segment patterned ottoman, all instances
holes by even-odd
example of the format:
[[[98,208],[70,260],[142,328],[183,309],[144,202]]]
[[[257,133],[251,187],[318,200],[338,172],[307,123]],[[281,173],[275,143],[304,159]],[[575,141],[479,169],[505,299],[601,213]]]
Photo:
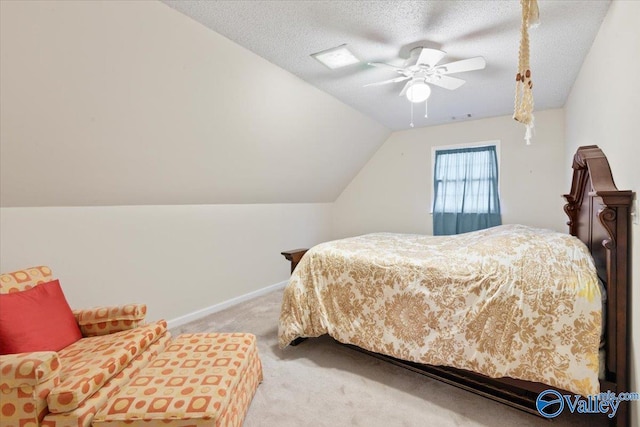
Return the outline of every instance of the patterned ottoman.
[[[111,399],[108,404],[97,413],[92,424],[96,426],[166,425],[177,426],[241,426],[252,398],[262,378],[262,367],[257,351],[255,335],[242,333],[203,333],[180,335],[121,391]]]

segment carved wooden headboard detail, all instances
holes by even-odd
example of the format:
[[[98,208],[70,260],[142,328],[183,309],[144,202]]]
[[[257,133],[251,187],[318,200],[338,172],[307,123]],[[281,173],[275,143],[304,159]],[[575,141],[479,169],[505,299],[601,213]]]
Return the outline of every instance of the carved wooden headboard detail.
[[[605,379],[601,381],[601,389],[618,392],[629,391],[629,368],[628,347],[630,332],[630,303],[628,299],[630,283],[630,209],[634,196],[632,191],[621,191],[616,188],[607,158],[597,145],[579,147],[573,159],[573,179],[570,193],[564,196],[568,203],[563,207],[569,218],[568,224],[570,233],[584,242],[591,251],[600,278],[606,286],[607,293],[605,343],[606,356],[605,367]],[[629,424],[628,404],[621,404],[616,417],[617,425],[624,426]]]

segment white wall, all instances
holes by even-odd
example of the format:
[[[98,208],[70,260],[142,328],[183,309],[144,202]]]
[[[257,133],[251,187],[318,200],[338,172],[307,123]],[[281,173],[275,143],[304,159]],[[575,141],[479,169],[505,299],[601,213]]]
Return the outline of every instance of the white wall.
[[[390,133],[386,128],[323,92],[158,1],[0,1],[0,202],[3,207],[28,206],[67,206],[332,202]]]
[[[171,319],[283,281],[289,276],[289,266],[279,251],[317,243],[329,238],[330,206],[319,202],[332,202],[387,136],[390,131],[344,104],[158,1],[0,1],[0,206],[0,271],[6,272],[38,264],[48,264],[58,276],[72,305],[78,307],[135,301],[148,303],[150,317]]]
[[[597,144],[607,155],[618,189],[640,191],[640,123],[638,116],[640,109],[640,80],[633,75],[640,67],[640,33],[637,26],[640,21],[640,2],[630,1],[613,1],[590,51],[575,82],[565,107],[566,135],[566,162],[570,162],[578,146]],[[632,318],[631,355],[633,367],[630,391],[640,391],[640,226],[632,225]],[[632,404],[632,425],[640,425],[638,401]]]
[[[289,275],[289,263],[279,253],[284,250],[313,245],[329,239],[332,204],[277,204],[245,205],[125,206],[99,207],[0,208],[0,271],[7,272],[39,264],[49,265],[59,279],[71,306],[77,308],[142,301],[148,305],[150,319],[164,318],[170,320],[286,280]]]
[[[564,181],[565,171],[569,168],[564,157],[564,119],[562,110],[549,110],[536,113],[536,134],[531,146],[526,146],[523,138],[525,129],[509,116],[463,122],[447,125],[398,132],[394,132],[342,193],[334,203],[333,226],[334,237],[341,237],[375,231],[388,231],[432,234],[432,218],[430,214],[431,193],[433,188],[431,170],[431,147],[442,145],[450,145],[500,139],[500,168],[501,204],[503,215],[503,223],[520,223],[566,231],[566,217],[562,209],[564,202],[561,196],[570,189],[557,184]]]

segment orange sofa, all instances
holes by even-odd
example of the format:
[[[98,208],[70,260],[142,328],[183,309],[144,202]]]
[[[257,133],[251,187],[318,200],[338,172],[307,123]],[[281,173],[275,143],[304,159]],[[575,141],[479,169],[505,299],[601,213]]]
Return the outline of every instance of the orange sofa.
[[[145,304],[132,304],[119,307],[107,307],[72,311],[83,338],[57,351],[39,351],[0,355],[0,427],[46,426],[50,427],[130,424],[182,420],[191,425],[241,425],[248,406],[263,375],[254,336],[250,334],[204,334],[182,335],[171,341],[165,320],[143,325],[146,308]],[[41,266],[0,275],[0,294],[24,292],[54,279],[49,267]],[[166,369],[181,365],[186,350],[176,351],[188,344],[189,359],[201,359],[199,368],[191,372],[190,384],[184,384],[185,369]],[[216,387],[197,383],[216,377],[220,384]],[[135,407],[123,406],[123,402],[132,402],[136,398]],[[181,399],[166,398],[170,392],[177,394]],[[158,386],[143,388],[138,387],[152,382]],[[158,411],[159,400],[165,405]],[[165,369],[156,369],[160,363]]]

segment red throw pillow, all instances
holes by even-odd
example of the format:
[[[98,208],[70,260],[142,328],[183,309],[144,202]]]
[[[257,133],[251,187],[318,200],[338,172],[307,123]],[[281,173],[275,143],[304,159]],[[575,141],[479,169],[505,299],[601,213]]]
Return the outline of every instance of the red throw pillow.
[[[82,338],[81,333],[74,316],[64,296],[58,280],[40,284],[28,290],[0,295],[0,354],[8,354],[41,351],[58,351]]]

